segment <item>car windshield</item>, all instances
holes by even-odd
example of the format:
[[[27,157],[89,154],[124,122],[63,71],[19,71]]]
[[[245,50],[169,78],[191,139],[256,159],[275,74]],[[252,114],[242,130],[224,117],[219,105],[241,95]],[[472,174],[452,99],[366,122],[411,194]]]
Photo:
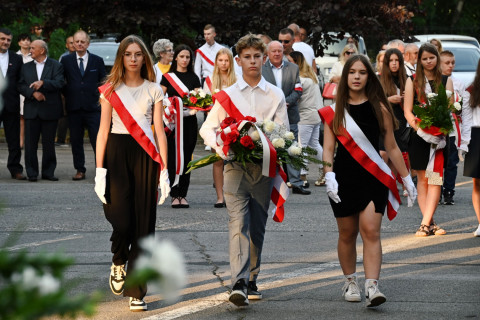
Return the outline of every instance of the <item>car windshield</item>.
[[[347,39],[345,38],[342,40],[334,39],[339,42],[336,42],[328,45],[328,46],[324,51],[324,55],[327,56],[327,55],[330,56],[338,57],[344,48],[347,43]],[[325,45],[325,41],[323,40],[321,41],[322,45]]]
[[[89,50],[91,52],[103,58],[105,63],[105,64],[109,64],[113,65],[115,59],[118,46],[118,44],[113,44],[115,43],[110,44],[92,43],[90,43]]]
[[[446,48],[444,49],[449,50],[455,55],[455,67],[454,72],[475,72],[477,67],[478,62],[480,58],[480,52],[473,48]]]

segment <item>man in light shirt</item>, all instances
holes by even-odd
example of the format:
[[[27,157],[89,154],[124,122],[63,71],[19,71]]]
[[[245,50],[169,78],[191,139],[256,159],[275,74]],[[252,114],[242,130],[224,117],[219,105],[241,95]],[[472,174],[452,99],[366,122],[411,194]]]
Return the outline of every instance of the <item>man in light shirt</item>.
[[[245,306],[249,304],[249,300],[260,300],[262,296],[256,285],[257,276],[260,270],[261,257],[273,178],[262,175],[262,160],[257,163],[246,163],[245,167],[239,162],[227,161],[224,170],[224,189],[226,205],[229,215],[229,246],[230,264],[232,276],[232,290],[228,299],[237,306]],[[252,116],[258,121],[270,120],[289,127],[285,98],[281,90],[268,82],[262,77],[262,66],[265,61],[265,45],[259,37],[250,34],[241,38],[236,44],[237,62],[242,69],[242,75],[235,84],[219,93],[229,97],[234,106],[230,108],[231,115],[226,111],[230,105],[224,102],[225,106],[217,99],[214,106],[200,130],[200,134],[207,145],[215,149],[220,156],[226,160],[230,159],[229,155],[225,155],[216,142],[216,133],[221,123],[227,116],[234,117],[239,115],[243,117]]]
[[[301,29],[297,24],[293,23],[288,26],[289,30],[290,28],[294,33],[294,42],[292,47],[294,51],[298,51],[302,53],[306,62],[307,62],[311,65],[313,70],[316,75],[317,73],[317,69],[315,61],[315,55],[312,47],[304,42],[301,38]]]
[[[412,76],[416,71],[416,64],[418,56],[419,49],[417,45],[414,43],[410,43],[406,45],[405,50],[404,56],[405,66],[407,76]]]
[[[215,38],[216,34],[214,25],[208,24],[204,28],[204,36],[206,43],[202,46],[196,51],[194,71],[197,75],[201,81],[202,85],[205,78],[212,75],[214,66],[215,59],[217,52],[224,47],[215,42]]]

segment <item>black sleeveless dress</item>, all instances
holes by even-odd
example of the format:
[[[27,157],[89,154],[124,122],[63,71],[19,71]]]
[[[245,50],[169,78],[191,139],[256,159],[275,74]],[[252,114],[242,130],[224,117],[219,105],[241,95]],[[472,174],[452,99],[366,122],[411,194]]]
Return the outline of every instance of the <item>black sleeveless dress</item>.
[[[360,165],[350,154],[341,143],[337,139],[338,145],[333,166],[333,172],[335,172],[339,188],[338,194],[341,200],[340,204],[335,203],[329,198],[335,217],[338,218],[351,216],[364,210],[369,203],[373,201],[375,208],[375,212],[383,214],[385,211],[388,199],[388,188],[382,184],[379,180]],[[349,113],[378,153],[379,147],[380,128],[374,112],[373,106],[367,101],[358,105],[349,105]]]

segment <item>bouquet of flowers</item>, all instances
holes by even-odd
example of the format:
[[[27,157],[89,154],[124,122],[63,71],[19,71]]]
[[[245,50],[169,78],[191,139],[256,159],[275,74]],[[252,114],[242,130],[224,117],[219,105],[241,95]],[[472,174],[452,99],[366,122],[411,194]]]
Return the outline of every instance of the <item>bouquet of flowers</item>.
[[[188,108],[200,111],[208,111],[212,109],[213,105],[212,95],[211,95],[200,89],[190,91],[190,93],[182,97],[182,101],[184,106]]]
[[[452,104],[450,100],[451,92],[446,90],[444,86],[440,84],[437,89],[437,93],[428,93],[427,96],[426,102],[413,106],[413,110],[417,118],[419,127],[426,132],[433,135],[446,135],[452,131],[453,127],[451,113],[456,111],[459,105]],[[461,111],[461,104],[460,109]]]
[[[223,120],[217,133],[217,141],[223,141],[223,148],[228,147],[228,153],[233,155],[232,160],[242,163],[245,167],[246,162],[255,163],[261,162],[264,156],[263,151],[263,143],[261,137],[261,132],[271,142],[277,154],[277,164],[281,165],[284,163],[290,164],[297,169],[306,168],[307,161],[329,165],[315,158],[317,151],[309,147],[301,147],[295,140],[294,134],[286,129],[286,127],[269,120],[262,122],[257,122],[255,118],[247,116],[245,120],[238,123],[233,117],[228,117]],[[218,154],[212,154],[196,160],[192,161],[188,164],[189,168],[187,172],[206,166],[222,159]]]

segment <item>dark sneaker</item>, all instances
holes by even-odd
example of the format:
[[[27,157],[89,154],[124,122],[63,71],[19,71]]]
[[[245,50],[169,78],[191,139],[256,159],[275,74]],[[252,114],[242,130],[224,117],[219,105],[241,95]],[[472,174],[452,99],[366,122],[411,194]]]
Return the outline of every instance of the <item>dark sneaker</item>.
[[[111,290],[115,295],[120,295],[123,293],[124,287],[125,278],[126,274],[125,269],[125,265],[118,265],[118,266],[112,263],[111,269],[110,278],[109,282]]]
[[[249,301],[247,297],[247,287],[244,279],[241,279],[237,281],[233,287],[229,297],[229,301],[239,307],[242,306],[247,306],[249,305]]]
[[[136,312],[139,311],[145,311],[147,310],[147,306],[146,302],[142,299],[139,299],[131,297],[129,303],[130,311]]]
[[[261,300],[262,298],[262,294],[259,292],[255,281],[250,281],[248,284],[247,291],[248,299],[251,300]]]
[[[454,205],[455,203],[453,199],[454,192],[450,191],[446,191],[443,196],[444,198],[443,204],[444,203],[446,205]]]

